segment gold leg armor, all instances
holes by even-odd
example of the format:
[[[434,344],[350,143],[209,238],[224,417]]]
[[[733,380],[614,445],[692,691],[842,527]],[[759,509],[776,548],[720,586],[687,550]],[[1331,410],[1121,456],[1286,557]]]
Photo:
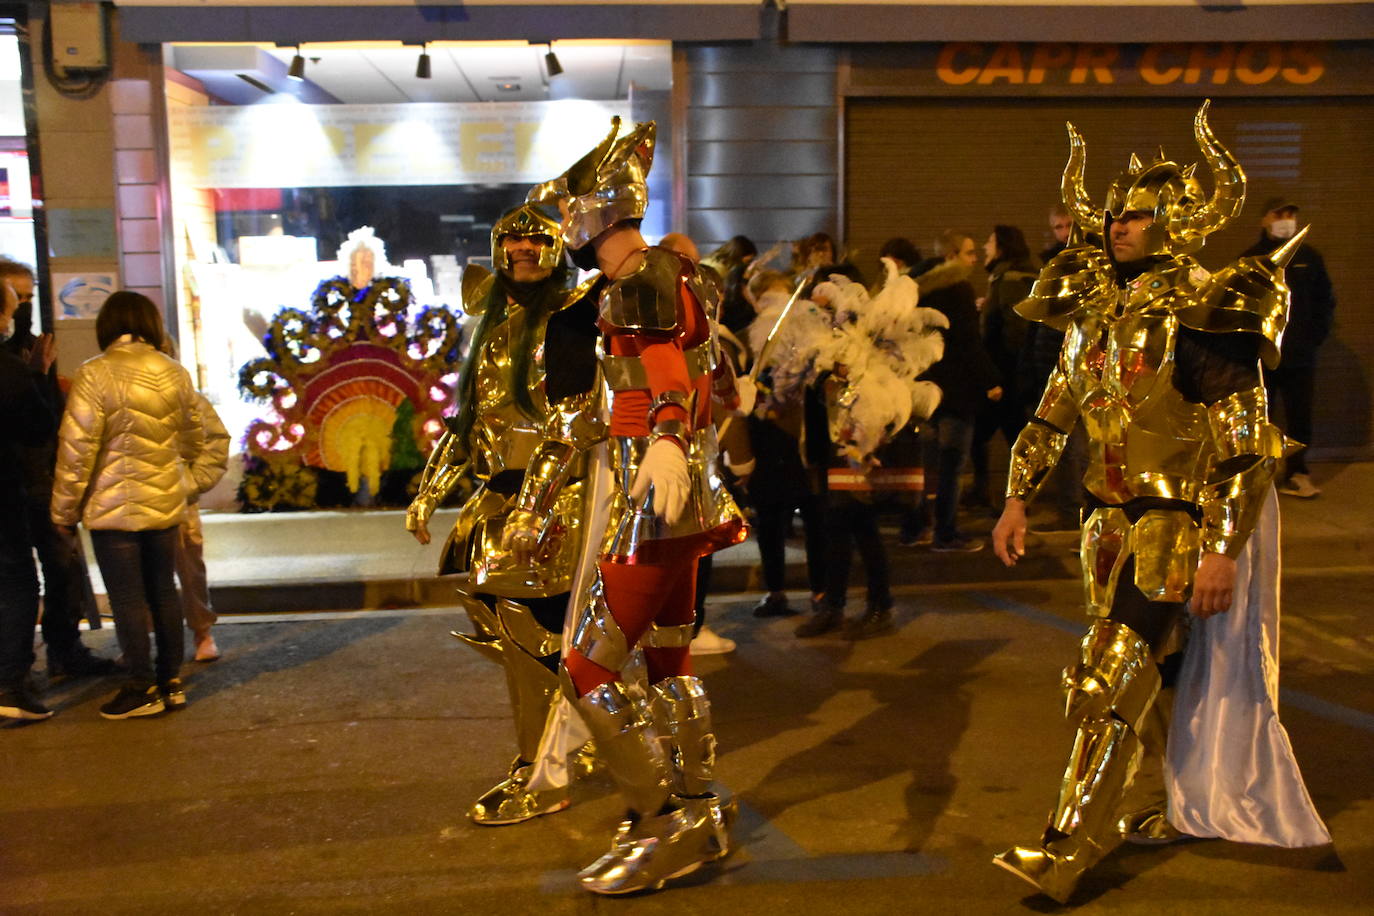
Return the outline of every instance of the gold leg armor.
[[[1158,800],[1123,816],[1118,823],[1118,831],[1126,842],[1142,845],[1163,845],[1181,840],[1185,836],[1169,823],[1167,817],[1167,801],[1161,788]],[[1145,758],[1154,760],[1161,773],[1167,748],[1167,739],[1172,718],[1173,688],[1163,688],[1147,714],[1139,736]]]
[[[506,778],[482,795],[469,810],[469,816],[478,825],[495,826],[517,823],[567,808],[570,803],[568,786],[530,787],[529,781],[550,712],[558,694],[558,679],[540,660],[559,651],[560,637],[539,625],[528,608],[507,598],[498,599],[494,610],[478,598],[460,591],[459,599],[474,624],[475,634],[452,634],[502,666],[506,677],[515,723],[518,754]],[[586,770],[579,758],[572,771]]]
[[[1078,727],[1057,803],[1039,847],[1014,847],[995,857],[993,862],[1025,880],[1056,901],[1066,903],[1083,874],[1119,843],[1115,811],[1135,772],[1140,749],[1140,732],[1159,691],[1160,677],[1147,643],[1127,627],[1110,620],[1095,620],[1081,643],[1079,664],[1065,670],[1066,716]]]

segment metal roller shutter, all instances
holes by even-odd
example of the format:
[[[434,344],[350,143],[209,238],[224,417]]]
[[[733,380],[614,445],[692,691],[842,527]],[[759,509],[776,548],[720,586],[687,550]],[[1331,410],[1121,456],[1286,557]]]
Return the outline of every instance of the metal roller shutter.
[[[1100,205],[1108,181],[1124,168],[1131,151],[1147,159],[1161,143],[1170,159],[1186,164],[1200,158],[1190,130],[1197,100],[1124,98],[1111,100],[1033,99],[963,100],[939,99],[850,99],[846,102],[845,237],[865,275],[876,276],[876,251],[892,235],[907,235],[927,254],[933,254],[935,237],[946,228],[963,228],[981,245],[996,222],[1020,225],[1034,252],[1050,244],[1046,212],[1056,201],[1067,149],[1064,121],[1073,121],[1087,140],[1087,186]],[[1316,456],[1368,457],[1371,453],[1371,381],[1374,377],[1374,300],[1364,276],[1371,241],[1362,233],[1374,203],[1374,98],[1346,97],[1310,99],[1222,99],[1214,101],[1209,121],[1247,169],[1250,179],[1246,207],[1234,225],[1210,237],[1199,258],[1210,269],[1226,263],[1258,237],[1259,203],[1274,194],[1287,194],[1303,206],[1300,220],[1312,223],[1311,243],[1324,255],[1338,299],[1336,330],[1321,351],[1316,414]]]

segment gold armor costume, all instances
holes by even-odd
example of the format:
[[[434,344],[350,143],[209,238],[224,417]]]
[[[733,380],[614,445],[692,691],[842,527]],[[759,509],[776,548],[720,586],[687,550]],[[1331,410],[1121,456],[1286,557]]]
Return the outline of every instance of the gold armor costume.
[[[1132,154],[1128,169],[1110,187],[1105,209],[1094,208],[1083,186],[1084,142],[1072,125],[1062,196],[1076,223],[1069,246],[1046,265],[1018,313],[1066,332],[1063,347],[1034,417],[1013,446],[1007,498],[1030,501],[1057,460],[1075,423],[1083,422],[1089,443],[1089,466],[1083,482],[1091,498],[1080,536],[1085,602],[1094,621],[1081,643],[1079,661],[1064,671],[1067,717],[1078,728],[1057,803],[1040,846],[1010,848],[994,860],[1060,902],[1066,902],[1084,872],[1120,842],[1122,829],[1166,840],[1170,829],[1158,809],[1118,820],[1117,806],[1135,771],[1162,684],[1156,661],[1164,639],[1148,639],[1116,613],[1126,602],[1175,616],[1189,598],[1201,555],[1209,552],[1236,558],[1246,542],[1285,448],[1284,438],[1269,421],[1254,352],[1269,366],[1276,364],[1289,302],[1282,270],[1302,236],[1269,257],[1244,258],[1209,276],[1192,257],[1207,235],[1238,215],[1244,197],[1245,173],[1208,127],[1205,102],[1194,120],[1195,137],[1216,182],[1209,199],[1192,173],[1160,155],[1147,165]],[[1199,396],[1184,358],[1225,338],[1249,346],[1248,385],[1215,398]],[[1130,213],[1154,219],[1144,231],[1145,259],[1134,277],[1096,242],[1107,239],[1112,222]]]
[[[443,548],[440,573],[460,576],[459,599],[474,625],[474,634],[453,634],[504,668],[514,713],[518,753],[507,778],[477,800],[468,813],[478,825],[510,824],[567,807],[568,786],[531,786],[530,779],[558,693],[556,665],[561,646],[561,618],[587,532],[589,500],[585,500],[587,449],[605,438],[600,378],[587,390],[549,400],[546,340],[551,316],[573,307],[590,292],[594,279],[575,287],[554,276],[538,283],[554,303],[536,315],[505,291],[511,266],[501,243],[506,237],[534,237],[543,242],[538,267],[545,272],[562,264],[557,222],[530,203],[505,214],[492,230],[493,262],[499,277],[470,269],[464,280],[465,307],[479,325],[460,387],[460,399],[470,399],[468,428],[456,430],[453,419],[431,454],[406,520],[412,532],[422,525],[465,476],[478,484],[463,506]],[[531,556],[523,557],[502,546],[508,523],[535,518],[543,539]],[[520,349],[528,354],[527,382],[531,411],[517,402],[513,366]],[[588,330],[585,352],[564,348],[562,359],[586,364],[584,374],[595,377],[594,330]],[[586,771],[593,761],[585,748],[574,755],[572,771]],[[504,314],[485,316],[482,310],[503,307]],[[541,607],[544,623],[536,618],[533,605]]]

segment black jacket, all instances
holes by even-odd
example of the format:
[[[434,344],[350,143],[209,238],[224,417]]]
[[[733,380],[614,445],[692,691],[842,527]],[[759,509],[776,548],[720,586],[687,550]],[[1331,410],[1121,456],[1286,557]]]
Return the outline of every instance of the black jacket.
[[[33,369],[7,348],[0,348],[0,430],[4,430],[0,437],[0,506],[15,507],[24,504],[26,493],[26,475],[23,448],[40,446],[56,437],[56,422],[52,405],[46,394],[43,375]]]
[[[1281,368],[1302,368],[1315,366],[1317,349],[1330,333],[1336,304],[1330,279],[1320,254],[1311,245],[1301,244],[1285,270],[1287,284],[1291,291],[1289,322],[1282,341]],[[1262,232],[1260,240],[1244,252],[1242,256],[1266,255],[1279,247],[1287,240],[1274,240]]]
[[[946,341],[943,358],[920,377],[938,384],[943,394],[939,411],[970,419],[985,399],[988,390],[1003,383],[984,346],[980,334],[975,291],[968,279],[973,269],[955,262],[945,262],[918,276],[920,305],[936,309],[948,318],[950,327],[941,331]]]

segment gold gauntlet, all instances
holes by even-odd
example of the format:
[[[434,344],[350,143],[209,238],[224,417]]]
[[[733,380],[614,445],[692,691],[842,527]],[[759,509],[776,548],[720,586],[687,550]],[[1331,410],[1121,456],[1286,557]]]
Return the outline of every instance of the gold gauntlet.
[[[440,438],[430,455],[422,474],[417,494],[407,512],[407,530],[416,530],[415,526],[427,522],[437,507],[448,497],[467,470],[468,464],[465,450],[452,431],[446,431]]]
[[[1029,501],[1034,497],[1063,452],[1069,435],[1033,418],[1023,429],[1012,448],[1006,493],[1006,497]]]
[[[1212,468],[1199,500],[1203,514],[1203,551],[1238,557],[1253,529],[1282,455],[1284,439],[1280,431],[1268,421],[1265,395],[1262,386],[1232,395],[1208,407],[1208,421],[1215,451]]]
[[[569,476],[577,450],[571,443],[553,440],[546,440],[540,444],[528,465],[516,504],[516,510],[520,513],[531,513],[545,520],[551,515],[559,491]]]

